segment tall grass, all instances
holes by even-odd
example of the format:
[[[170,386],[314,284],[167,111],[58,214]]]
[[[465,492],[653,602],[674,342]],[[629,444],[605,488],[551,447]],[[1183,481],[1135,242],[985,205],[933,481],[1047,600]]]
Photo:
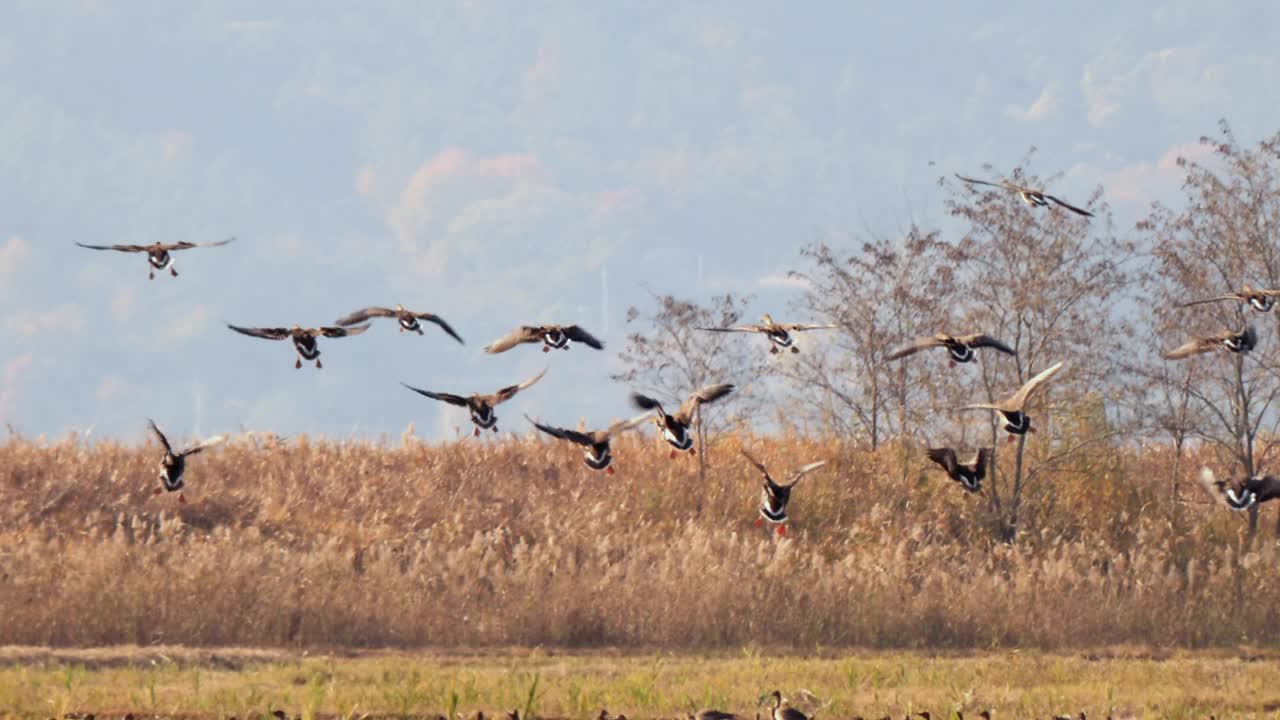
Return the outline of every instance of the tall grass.
[[[0,644],[56,645],[145,644],[392,647],[533,645],[697,648],[751,644],[800,647],[1078,647],[1108,643],[1145,643],[1194,647],[1273,642],[1280,634],[1280,604],[1268,601],[1280,581],[1280,549],[1270,540],[1246,544],[1242,519],[1207,503],[1191,478],[1198,459],[1184,458],[1184,493],[1169,493],[1172,459],[1166,449],[1108,447],[1035,478],[1019,543],[994,542],[980,499],[964,493],[914,453],[892,444],[871,454],[814,437],[733,438],[712,449],[707,482],[699,484],[692,459],[668,460],[665,446],[636,436],[616,443],[617,476],[591,472],[573,448],[526,438],[430,445],[408,440],[401,446],[298,438],[288,443],[245,436],[192,459],[185,506],[169,494],[154,497],[156,449],[66,440],[50,443],[11,438],[0,447]],[[741,442],[779,471],[821,457],[833,463],[800,483],[791,502],[791,533],[783,540],[754,525],[760,478],[736,453]]]

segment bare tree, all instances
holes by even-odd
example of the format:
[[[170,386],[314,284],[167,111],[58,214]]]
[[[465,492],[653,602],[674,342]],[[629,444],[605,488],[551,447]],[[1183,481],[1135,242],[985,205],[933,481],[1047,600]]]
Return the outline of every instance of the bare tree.
[[[968,230],[952,250],[953,263],[963,268],[959,293],[963,300],[960,314],[965,328],[994,334],[1017,350],[1016,358],[989,358],[973,373],[960,373],[950,381],[964,388],[971,401],[992,402],[1008,395],[1038,372],[1061,360],[1068,367],[1037,397],[1035,410],[1040,428],[1033,457],[1027,456],[1027,435],[1019,435],[1011,461],[996,452],[995,470],[986,486],[986,496],[995,534],[1012,542],[1027,519],[1028,490],[1044,504],[1052,497],[1033,480],[1087,448],[1107,441],[1114,433],[1101,398],[1117,386],[1113,377],[1132,332],[1117,307],[1129,280],[1123,266],[1134,256],[1133,245],[1115,238],[1099,187],[1089,200],[1099,216],[1090,220],[1058,208],[1028,206],[1007,190],[941,181],[955,190],[947,205],[950,214],[966,223]],[[1022,187],[1044,186],[1042,181],[1019,166],[1007,178]],[[994,413],[987,427],[991,444],[998,449],[1002,423]],[[1056,432],[1057,420],[1072,415],[1074,433]]]
[[[1228,301],[1206,303],[1190,308],[1175,307],[1181,303],[1240,290],[1246,284],[1275,289],[1280,283],[1280,248],[1276,240],[1280,226],[1280,133],[1250,149],[1240,146],[1226,121],[1221,121],[1219,139],[1203,137],[1200,144],[1212,150],[1211,165],[1182,158],[1178,162],[1184,173],[1185,206],[1179,211],[1157,204],[1138,228],[1148,239],[1154,264],[1148,302],[1158,308],[1158,327],[1173,335],[1168,342],[1178,344],[1194,333],[1238,328],[1256,322],[1260,330],[1277,327],[1280,319],[1275,313],[1259,318],[1247,303]],[[1189,366],[1180,372],[1184,382],[1153,384],[1149,392],[1169,405],[1187,401],[1195,421],[1189,433],[1217,447],[1240,471],[1252,476],[1271,459],[1279,447],[1275,433],[1280,420],[1280,369],[1267,345],[1275,342],[1275,332],[1265,332],[1257,351],[1244,355],[1209,355],[1183,362]],[[1255,534],[1259,517],[1256,505],[1249,513],[1250,536]],[[1275,530],[1280,536],[1280,516]]]
[[[956,293],[957,270],[947,259],[948,246],[940,240],[937,232],[927,232],[912,226],[901,239],[878,237],[865,240],[858,250],[845,254],[823,241],[810,246],[801,253],[809,267],[791,274],[807,281],[809,288],[798,305],[799,311],[839,327],[790,365],[779,365],[779,373],[792,381],[792,391],[807,401],[807,405],[818,410],[820,422],[843,436],[861,435],[873,450],[890,437],[913,434],[936,407],[938,384],[932,381],[932,363],[885,363],[885,355],[897,345],[915,336],[943,331]]]
[[[751,298],[727,294],[714,297],[706,307],[668,295],[652,296],[657,307],[646,313],[632,306],[627,313],[627,323],[637,328],[627,335],[627,344],[618,356],[627,369],[611,377],[677,406],[691,391],[709,384],[727,382],[737,384],[737,390],[722,401],[701,408],[696,429],[697,453],[700,480],[705,480],[709,450],[724,433],[748,423],[752,413],[763,400],[763,388],[756,383],[765,375],[767,352],[755,344],[730,334],[701,331],[698,327],[726,327],[740,323]]]

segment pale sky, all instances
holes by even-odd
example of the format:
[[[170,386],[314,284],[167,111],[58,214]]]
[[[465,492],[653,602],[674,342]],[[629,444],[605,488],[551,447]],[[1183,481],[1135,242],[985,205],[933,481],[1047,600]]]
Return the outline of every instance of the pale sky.
[[[1177,204],[1180,175],[1173,161],[1226,116],[1245,145],[1280,129],[1280,70],[1273,42],[1280,6],[1272,2],[1135,4],[642,2],[47,2],[0,3],[0,411],[0,420],[30,436],[93,427],[95,435],[140,439],[148,416],[176,435],[257,430],[396,437],[412,421],[423,438],[470,431],[465,411],[420,398],[397,383],[459,393],[494,390],[551,366],[547,379],[499,410],[500,428],[525,430],[522,411],[565,425],[627,416],[626,388],[608,381],[624,339],[624,312],[651,290],[700,300],[725,290],[756,294],[755,310],[786,318],[799,289],[779,279],[799,264],[798,249],[822,235],[896,231],[912,222],[947,228],[938,176],[1012,167],[1035,145],[1034,171],[1061,175],[1054,194],[1082,199],[1101,184],[1122,231],[1155,199]],[[363,306],[397,304],[443,314],[468,342],[463,348],[429,326],[425,338],[398,334],[389,320],[356,338],[320,342],[325,368],[294,370],[292,347],[235,335],[222,325],[318,325]],[[578,321],[608,342],[605,353],[579,348],[547,358],[533,347],[487,357],[480,348],[517,324]],[[216,240],[238,236],[229,247],[177,253],[180,276],[147,281],[144,257],[84,250],[72,245]]]

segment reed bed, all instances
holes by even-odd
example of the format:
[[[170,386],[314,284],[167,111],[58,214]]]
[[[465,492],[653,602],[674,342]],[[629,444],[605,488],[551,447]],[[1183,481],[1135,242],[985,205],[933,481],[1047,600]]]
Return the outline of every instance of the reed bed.
[[[1172,454],[1164,447],[1105,446],[1035,478],[1017,543],[994,541],[982,498],[965,494],[909,447],[890,444],[873,453],[819,438],[792,436],[730,438],[710,449],[704,482],[693,458],[668,459],[664,445],[636,435],[616,442],[617,476],[591,472],[574,448],[526,437],[441,444],[334,441],[245,435],[192,459],[185,506],[170,494],[154,496],[157,450],[72,437],[53,442],[12,437],[0,447],[0,644],[62,647],[160,643],[185,646],[463,648],[521,646],[708,648],[756,644],[789,647],[1066,649],[1120,643],[1196,648],[1273,642],[1280,634],[1280,605],[1267,600],[1280,584],[1280,548],[1268,537],[1247,541],[1243,519],[1208,503],[1192,479],[1201,459],[1192,455],[1177,464],[1186,481],[1175,485]],[[779,470],[827,457],[832,465],[804,479],[792,500],[790,534],[784,539],[754,525],[760,478],[736,452],[744,445]]]

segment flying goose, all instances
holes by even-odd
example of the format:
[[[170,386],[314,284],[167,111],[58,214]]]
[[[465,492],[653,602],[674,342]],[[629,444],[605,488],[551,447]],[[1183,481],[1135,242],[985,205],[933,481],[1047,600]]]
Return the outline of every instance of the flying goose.
[[[1243,511],[1254,505],[1266,502],[1280,497],[1280,478],[1272,475],[1255,475],[1248,478],[1226,481],[1216,479],[1213,472],[1205,466],[1200,473],[1201,483],[1214,499],[1233,511]]]
[[[76,242],[75,244],[84,248],[98,250],[109,250],[133,253],[143,252],[147,254],[150,267],[149,274],[149,279],[154,279],[155,272],[169,269],[173,278],[178,276],[171,253],[175,251],[203,247],[214,247],[226,245],[236,239],[232,237],[221,241],[200,244],[185,241],[174,243],[155,243],[148,245],[92,245]]]
[[[962,176],[957,174],[956,177],[967,183],[994,187],[1017,193],[1022,200],[1030,207],[1044,207],[1049,206],[1050,202],[1080,215],[1093,218],[1093,213],[1070,204],[1061,199],[1041,191],[1013,184],[1005,181],[997,182],[991,182]]]
[[[299,356],[295,364],[296,369],[301,368],[303,360],[314,361],[317,369],[322,368],[317,340],[321,336],[328,338],[338,338],[357,335],[364,332],[369,328],[368,324],[349,327],[330,327],[304,328],[296,324],[288,328],[254,328],[237,326],[228,323],[228,327],[237,332],[253,337],[272,340],[291,339]]]
[[[965,490],[972,493],[980,492],[982,480],[986,477],[987,469],[991,463],[993,448],[983,448],[976,451],[967,462],[962,463],[958,460],[956,451],[951,448],[931,448],[926,452],[929,459],[944,468],[950,478],[960,483]]]
[[[782,697],[780,691],[776,690],[770,694],[774,701],[774,705],[771,711],[771,720],[812,720],[800,710],[788,706],[782,708]]]
[[[762,473],[764,480],[759,511],[761,517],[757,521],[757,526],[764,520],[777,525],[777,535],[785,535],[785,523],[788,519],[786,509],[789,502],[792,489],[803,476],[824,466],[826,461],[819,461],[807,464],[794,471],[785,483],[776,482],[763,464],[745,451],[740,451],[745,458]]]
[[[939,333],[932,336],[918,338],[912,342],[894,349],[885,358],[888,362],[912,355],[922,350],[937,347],[945,347],[951,356],[951,367],[958,363],[968,363],[975,358],[974,350],[980,348],[990,348],[1015,357],[1017,352],[1005,343],[987,334],[977,334],[954,336],[944,333]]]
[[[688,429],[697,421],[700,406],[723,398],[734,390],[734,384],[713,384],[701,388],[691,393],[674,414],[667,414],[659,401],[639,393],[632,393],[632,401],[640,410],[656,410],[655,423],[664,439],[674,448],[669,455],[673,458],[677,457],[677,451],[688,451],[692,454],[697,454],[693,447],[694,440]]]
[[[1060,370],[1064,363],[1059,362],[1031,378],[1011,396],[997,403],[978,403],[965,406],[960,409],[987,409],[997,411],[1005,421],[1004,429],[1011,434],[1008,441],[1012,442],[1016,436],[1035,431],[1028,416],[1024,412],[1026,403],[1035,390]]]
[[[598,351],[604,349],[604,343],[576,324],[568,325],[520,326],[507,335],[491,343],[484,348],[484,352],[492,354],[501,353],[521,344],[543,342],[543,352],[548,352],[553,349],[568,349],[569,340],[584,344]]]
[[[1181,304],[1182,308],[1223,301],[1234,301],[1240,303],[1246,303],[1256,311],[1261,312],[1268,312],[1274,307],[1275,299],[1280,296],[1280,290],[1255,289],[1245,283],[1239,291],[1224,294],[1213,297],[1196,300]]]
[[[1225,331],[1214,334],[1193,339],[1164,354],[1165,359],[1177,360],[1204,353],[1217,349],[1222,349],[1235,353],[1246,353],[1254,349],[1257,343],[1257,335],[1253,326],[1249,325],[1240,331]]]
[[[400,332],[415,332],[420,335],[424,333],[418,320],[424,320],[436,324],[445,332],[461,344],[465,344],[463,340],[447,322],[439,316],[428,312],[416,312],[408,310],[398,303],[394,309],[382,307],[370,307],[350,313],[336,321],[335,325],[345,327],[359,324],[376,317],[389,317],[396,318],[400,327]]]
[[[482,429],[491,429],[498,433],[497,420],[494,410],[496,406],[513,398],[516,394],[538,382],[548,372],[545,368],[539,374],[528,380],[518,384],[504,387],[491,394],[474,394],[467,396],[433,392],[401,383],[407,388],[426,397],[469,409],[471,419],[475,426],[474,435],[479,436]]]
[[[525,416],[527,420],[539,430],[556,438],[584,446],[585,463],[594,470],[606,470],[609,475],[615,474],[612,464],[612,457],[610,443],[612,436],[635,427],[649,419],[649,413],[631,419],[612,423],[607,429],[592,431],[576,431],[544,424]]]
[[[148,424],[150,429],[160,442],[164,450],[164,454],[159,463],[159,476],[162,483],[162,488],[157,488],[153,494],[158,495],[163,491],[173,492],[181,490],[184,486],[183,475],[185,471],[187,457],[200,453],[204,449],[223,442],[226,437],[221,435],[209,438],[178,452],[174,451],[166,437],[152,420],[148,419]],[[185,496],[180,491],[178,499],[179,503],[185,503]]]
[[[748,324],[730,327],[717,328],[713,327],[697,327],[698,330],[714,332],[747,332],[764,334],[771,343],[770,354],[776,354],[789,348],[792,353],[799,353],[799,348],[794,345],[794,340],[790,333],[796,332],[827,329],[833,329],[839,326],[832,324],[776,323],[769,314],[763,314],[761,324]]]

